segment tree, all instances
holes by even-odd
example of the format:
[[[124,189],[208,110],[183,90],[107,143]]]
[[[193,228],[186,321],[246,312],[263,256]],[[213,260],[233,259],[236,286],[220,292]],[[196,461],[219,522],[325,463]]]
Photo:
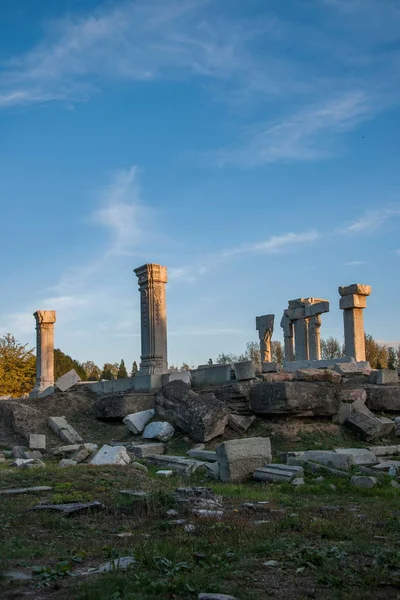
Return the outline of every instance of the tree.
[[[272,362],[276,362],[278,364],[282,364],[284,359],[284,352],[282,343],[279,341],[272,341],[271,345],[272,357]]]
[[[33,349],[29,350],[26,349],[27,344],[23,345],[18,342],[12,334],[9,333],[0,338],[0,395],[10,395],[14,397],[19,397],[33,389],[35,383],[36,369],[36,360],[33,353]]]
[[[101,379],[103,379],[112,380],[117,378],[118,370],[119,366],[118,363],[105,363],[101,374]]]
[[[326,340],[321,340],[321,351],[322,359],[327,360],[338,358],[344,356],[343,348],[341,347],[340,343],[335,337],[330,337]]]
[[[387,368],[389,359],[389,354],[387,348],[378,344],[374,339],[372,335],[365,334],[365,338],[366,360],[369,361],[372,368],[375,369]]]
[[[121,359],[121,362],[120,362],[117,374],[117,379],[126,378],[128,377],[128,374],[126,369],[125,364],[123,359]]]
[[[131,375],[129,376],[134,377],[138,371],[138,366],[136,361],[134,361],[132,366]]]
[[[55,382],[60,377],[69,371],[73,369],[75,370],[81,379],[85,379],[86,375],[85,370],[82,364],[75,360],[71,358],[71,356],[67,355],[59,349],[54,349],[54,374]]]
[[[388,369],[395,370],[397,369],[399,365],[398,360],[397,353],[395,349],[396,348],[390,347],[388,349],[388,366],[387,364]]]
[[[248,342],[246,345],[246,351],[245,355],[244,360],[252,360],[252,362],[256,365],[260,364],[261,360],[261,357],[260,346],[259,342]]]
[[[90,381],[99,381],[101,375],[101,371],[99,367],[92,361],[87,361],[82,364],[82,366],[85,372],[85,380]]]
[[[186,363],[182,363],[182,365],[180,369],[180,371],[190,371],[191,369],[190,365]]]
[[[238,358],[236,355],[232,354],[224,353],[222,353],[217,356],[216,360],[216,364],[228,364],[236,362],[238,362]]]

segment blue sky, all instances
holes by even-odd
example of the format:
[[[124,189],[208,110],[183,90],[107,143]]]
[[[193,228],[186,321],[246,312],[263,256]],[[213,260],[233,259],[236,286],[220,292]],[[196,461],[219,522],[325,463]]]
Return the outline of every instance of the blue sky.
[[[282,339],[279,321],[289,299],[310,295],[331,300],[331,312],[323,317],[322,336],[344,336],[337,286],[360,282],[374,286],[365,314],[366,330],[379,340],[400,343],[400,322],[396,311],[400,292],[400,145],[400,3],[396,0],[144,0],[98,2],[93,0],[18,0],[3,0],[0,18],[0,178],[2,247],[1,259],[0,334],[10,331],[23,343],[34,344],[34,310],[57,309],[56,345],[79,360],[132,362],[140,356],[139,295],[133,269],[149,261],[169,267],[168,302],[169,362],[199,364],[223,351],[241,353],[247,341],[256,340],[255,315],[276,313],[275,339]]]

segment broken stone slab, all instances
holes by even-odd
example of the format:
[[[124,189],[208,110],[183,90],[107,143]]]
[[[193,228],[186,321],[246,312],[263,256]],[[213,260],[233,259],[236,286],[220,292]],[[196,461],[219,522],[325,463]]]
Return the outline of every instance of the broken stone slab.
[[[186,371],[173,371],[162,376],[162,383],[164,388],[168,383],[172,381],[179,380],[183,381],[190,386],[191,386],[191,373],[192,372],[184,370]]]
[[[49,417],[48,424],[53,431],[64,441],[70,444],[82,443],[83,441],[81,437],[68,423],[64,417]]]
[[[215,493],[211,488],[203,487],[181,487],[176,489],[173,495],[174,500],[178,503],[180,509],[191,509],[195,508],[212,509],[217,509],[222,508],[222,496]]]
[[[25,454],[28,449],[27,447],[23,446],[14,446],[12,449],[11,454],[12,452],[12,457],[17,459],[18,458],[22,459],[25,458]]]
[[[193,370],[190,371],[193,385],[214,384],[219,384],[230,381],[232,378],[232,364],[219,364],[217,365],[205,365],[204,367]]]
[[[341,402],[339,406],[339,409],[337,414],[332,417],[332,422],[336,424],[342,425],[346,423],[350,416],[353,410],[352,408],[352,404],[343,402]]]
[[[145,428],[142,437],[144,439],[157,440],[165,442],[170,440],[173,436],[175,432],[175,428],[168,422],[164,421],[158,421],[148,424]]]
[[[19,582],[32,580],[34,576],[33,575],[32,573],[28,573],[24,571],[20,570],[11,570],[13,571],[0,572],[0,580],[2,579],[6,579],[12,581],[19,581]],[[1,396],[0,399],[1,401]]]
[[[127,415],[123,420],[123,423],[127,426],[128,430],[137,435],[143,432],[146,426],[150,420],[154,417],[155,413],[155,409],[151,409],[139,412]]]
[[[304,476],[304,471],[303,467],[299,466],[285,465],[275,464],[271,464],[266,467],[259,468],[254,471],[253,476],[254,479],[259,481],[276,482],[282,482],[291,483],[296,477]]]
[[[213,462],[215,463],[206,463],[204,464],[206,471],[207,476],[212,479],[217,480],[219,480],[219,466],[218,462]]]
[[[174,475],[174,471],[172,470],[160,470],[155,473],[157,477],[168,478]]]
[[[305,451],[299,458],[306,461],[310,461],[319,463],[325,466],[335,468],[341,470],[346,470],[350,469],[353,464],[353,458],[351,454],[343,454],[337,453],[333,451],[319,451]]]
[[[395,426],[394,422],[389,419],[376,417],[365,407],[367,411],[360,412],[358,411],[351,414],[346,422],[354,430],[366,441],[371,441],[391,434]]]
[[[244,361],[233,364],[233,367],[236,380],[240,381],[254,379],[256,375],[255,374],[255,367],[253,361],[249,360],[250,361]]]
[[[399,383],[399,378],[397,370],[383,369],[377,371],[376,378],[376,385],[391,385]]]
[[[371,369],[370,367],[364,366],[356,362],[352,363],[337,363],[333,368],[334,371],[347,378],[352,377],[368,376],[369,377]]]
[[[341,402],[348,403],[352,403],[357,401],[364,403],[364,405],[367,399],[367,394],[365,388],[342,388],[340,391],[340,398]]]
[[[80,382],[81,379],[74,369],[72,369],[63,375],[56,381],[55,385],[60,391],[64,392]]]
[[[45,468],[46,466],[44,462],[39,459],[21,459],[17,458],[12,464],[11,462],[11,466],[15,466],[19,468]]]
[[[368,408],[374,411],[387,411],[400,413],[400,385],[368,385],[365,387],[367,395],[367,403]]]
[[[294,377],[296,381],[317,382],[340,383],[342,378],[342,376],[334,371],[329,369],[298,369],[295,373]]]
[[[138,564],[138,562],[133,556],[129,556],[122,557],[116,558],[99,566],[98,568],[90,569],[87,571],[78,573],[81,575],[93,575],[105,573],[111,573],[122,570],[126,570]]]
[[[39,504],[29,509],[29,511],[40,510],[53,510],[61,512],[68,516],[69,515],[74,513],[79,512],[95,509],[96,510],[105,508],[101,502],[97,501],[93,501],[84,503],[80,502],[60,504]]]
[[[400,446],[398,445],[391,445],[387,446],[371,446],[367,449],[377,456],[391,456],[400,453]]]
[[[46,448],[46,437],[45,435],[37,434],[30,434],[29,441],[29,448],[35,450],[45,450]]]
[[[364,476],[352,476],[350,480],[350,484],[357,487],[364,488],[371,488],[375,487],[378,483],[378,479],[374,477]]]
[[[131,460],[129,454],[124,446],[114,446],[114,447],[104,444],[91,460],[89,464],[97,466],[106,465],[121,465],[121,466],[129,464]]]
[[[144,459],[151,464],[175,471],[183,475],[188,476],[192,474],[200,467],[204,465],[204,463],[196,460],[190,460],[179,456],[161,455],[149,455]]]
[[[234,380],[218,386],[214,386],[206,391],[207,395],[211,392],[214,394],[218,401],[222,402],[225,407],[233,413],[243,415],[251,415],[252,413],[250,403],[250,392],[253,386],[256,384],[257,380],[238,381]],[[204,397],[204,392],[199,393]]]
[[[29,435],[34,431],[39,431],[43,423],[43,415],[40,411],[25,403],[14,401],[1,400],[0,403],[0,423],[2,423],[2,436],[1,443],[8,446],[19,445],[29,446]]]
[[[400,461],[392,460],[388,460],[381,463],[374,465],[373,469],[383,472],[388,472],[391,468],[395,467],[393,468],[400,470]]]
[[[71,454],[77,451],[79,451],[82,446],[81,444],[70,444],[72,445],[61,446],[56,448],[52,450],[52,454],[56,456],[66,454]]]
[[[77,466],[78,463],[74,460],[68,459],[61,459],[58,464],[58,467],[63,468],[71,467],[73,466]]]
[[[333,416],[338,412],[340,403],[338,385],[324,382],[288,382],[268,383],[264,382],[254,385],[251,390],[250,396],[252,409],[255,414],[296,414],[300,416]]]
[[[361,448],[341,448],[333,450],[335,453],[340,454],[347,455],[351,456],[353,465],[362,465],[367,466],[376,464],[377,460],[376,455],[369,450]]]
[[[52,491],[52,487],[46,486],[34,486],[36,487],[15,488],[0,490],[0,494],[7,495],[21,494],[30,493],[38,493],[48,491]]]
[[[294,379],[294,373],[286,373],[280,372],[282,373],[269,373],[263,374],[260,376],[262,380],[268,383],[273,383],[285,381],[293,381]]]
[[[305,485],[305,481],[303,477],[299,477],[294,479],[293,478],[292,485],[296,486],[300,486]]]
[[[222,482],[238,482],[243,481],[258,468],[263,467],[266,463],[270,463],[272,459],[270,438],[257,437],[237,440],[230,440],[219,445],[216,450],[219,466],[219,477]]]
[[[299,369],[333,369],[336,364],[351,363],[355,364],[355,360],[351,357],[344,357],[339,359],[317,360],[309,360],[287,361],[283,361],[283,371],[295,373]]]
[[[192,449],[187,452],[189,457],[197,460],[209,462],[215,462],[218,460],[217,455],[215,451],[211,451],[201,450]]]
[[[275,374],[280,373],[283,369],[281,365],[276,362],[263,362],[261,363],[262,373],[269,374]]]
[[[247,431],[256,419],[256,416],[245,416],[233,414],[229,414],[228,421],[228,425],[235,431],[241,435],[247,432]]]
[[[116,420],[121,421],[128,415],[152,409],[154,408],[155,393],[137,392],[130,392],[132,393],[120,394],[113,394],[96,399],[94,403],[95,418],[102,420]]]
[[[166,386],[156,399],[156,412],[159,417],[165,419],[170,423],[183,431],[193,439],[200,442],[206,442],[218,436],[223,434],[226,425],[228,420],[228,411],[222,402],[217,399],[214,393],[205,393],[199,394],[190,389],[188,385],[181,381],[173,381]]]
[[[230,595],[214,593],[200,593],[198,596],[198,600],[238,600],[237,598]]]
[[[145,458],[150,455],[159,455],[164,454],[165,450],[164,444],[157,442],[158,443],[135,444],[129,445],[129,449],[133,454],[139,458]]]
[[[400,436],[400,417],[396,417],[394,420],[395,424],[395,436],[398,437]]]
[[[132,462],[131,465],[131,467],[142,472],[147,473],[148,473],[148,468],[144,465],[138,462]]]
[[[196,509],[192,509],[192,511],[191,512],[197,516],[202,517],[208,517],[221,518],[224,514],[224,512],[220,510],[197,509]]]
[[[322,464],[311,461],[307,461],[300,458],[296,456],[287,456],[287,465],[295,465],[310,469],[312,473],[316,473],[321,472],[326,473],[340,477],[348,479],[350,475],[348,471],[344,471],[326,466]]]
[[[79,464],[86,460],[89,456],[94,453],[94,451],[92,452],[88,449],[84,447],[77,451],[72,454],[71,459],[73,462],[74,460],[76,464]],[[97,451],[97,446],[96,449]]]

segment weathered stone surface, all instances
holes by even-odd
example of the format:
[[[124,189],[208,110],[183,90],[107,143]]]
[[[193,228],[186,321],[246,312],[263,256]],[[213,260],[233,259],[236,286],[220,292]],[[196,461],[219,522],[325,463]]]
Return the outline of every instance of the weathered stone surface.
[[[64,417],[49,417],[48,424],[53,431],[64,441],[68,443],[73,444],[79,443],[83,441],[81,437],[68,423]]]
[[[28,445],[30,434],[41,429],[43,425],[43,417],[41,413],[33,407],[14,401],[5,401],[0,401],[0,445],[6,446],[20,444]]]
[[[276,464],[270,464],[270,465],[256,469],[253,474],[253,477],[255,480],[271,482],[285,482],[289,483],[295,479],[296,477],[300,477],[304,475],[304,470],[302,466],[296,466]]]
[[[143,439],[158,440],[163,442],[168,441],[174,436],[175,430],[173,426],[168,422],[157,421],[149,424],[145,428],[143,434]]]
[[[13,446],[11,453],[13,458],[26,458],[25,454],[28,449],[24,446]]]
[[[236,600],[238,599],[230,595],[213,593],[200,593],[198,596],[198,600]]]
[[[53,510],[61,512],[68,516],[69,515],[74,513],[87,511],[92,510],[104,509],[104,505],[98,501],[89,502],[83,503],[78,502],[61,504],[39,504],[28,510]]]
[[[367,385],[365,388],[367,395],[367,399],[366,403],[369,409],[373,411],[379,411],[400,412],[400,385]]]
[[[396,417],[394,420],[395,424],[395,434],[398,438],[400,435],[400,417]]]
[[[205,487],[178,487],[173,494],[174,501],[178,504],[178,508],[184,510],[190,510],[194,508],[201,509],[218,509],[222,508],[222,497],[214,492],[211,488]]]
[[[61,446],[56,448],[52,450],[52,453],[57,456],[60,455],[67,454],[71,454],[77,451],[79,451],[82,446],[81,444],[70,444],[72,445]]]
[[[343,454],[337,453],[333,451],[305,451],[300,457],[302,460],[316,462],[326,466],[338,469],[344,470],[348,470],[353,464],[353,458],[351,454]]]
[[[238,482],[243,481],[258,468],[270,463],[272,459],[270,438],[249,438],[224,442],[218,446],[216,450],[219,464],[219,475],[222,482]]]
[[[183,381],[189,385],[190,387],[191,383],[191,375],[190,371],[186,370],[182,371],[174,371],[162,375],[162,384],[164,388],[168,383],[172,381],[179,380]]]
[[[275,362],[262,362],[261,365],[262,369],[262,373],[271,374],[275,374],[280,372],[283,370],[281,365]]]
[[[71,455],[71,460],[74,461],[78,464],[79,464],[86,460],[93,452],[92,452],[88,449],[84,447],[83,447]],[[97,446],[96,449],[97,451]]]
[[[37,434],[30,434],[29,441],[29,449],[45,450],[46,448],[46,437],[45,435]]]
[[[148,462],[157,466],[163,467],[167,469],[175,471],[183,475],[188,476],[192,474],[201,466],[203,466],[204,462],[193,459],[188,459],[180,456],[164,455],[149,455],[144,459]]]
[[[60,391],[64,392],[66,391],[78,383],[81,379],[74,369],[73,369],[68,372],[60,377],[56,382],[55,385]]]
[[[229,414],[228,420],[228,424],[233,430],[242,435],[242,434],[246,433],[256,418],[255,416],[245,416],[233,414]]]
[[[188,453],[189,457],[197,460],[211,462],[215,462],[218,460],[216,452],[214,451],[201,450],[191,449]]]
[[[383,418],[379,419],[369,412],[357,412],[352,413],[348,419],[347,422],[365,441],[371,441],[390,434],[394,428],[394,422]]]
[[[123,446],[115,446],[103,445],[93,458],[91,459],[90,464],[95,465],[125,465],[130,463],[130,457],[125,447]]]
[[[159,442],[155,443],[137,444],[130,445],[129,448],[132,453],[139,458],[144,458],[150,455],[156,454],[157,455],[163,454],[165,450],[164,444]]]
[[[340,391],[340,398],[342,402],[347,403],[352,403],[358,400],[365,403],[367,396],[366,390],[362,388],[342,388]]]
[[[376,456],[391,456],[400,453],[400,446],[396,445],[391,445],[387,446],[372,446],[368,447],[368,451],[369,450]]]
[[[341,402],[339,408],[338,413],[331,418],[334,423],[342,425],[343,424],[347,421],[351,414],[352,410],[352,404],[348,403]]]
[[[160,470],[155,473],[157,477],[166,478],[170,477],[174,475],[174,471],[172,470]]]
[[[351,284],[353,285],[339,287],[339,293],[341,296],[356,295],[367,296],[371,295],[372,288],[368,285],[362,284]]]
[[[210,478],[215,480],[219,480],[219,466],[218,462],[214,462],[212,463],[205,463],[205,467],[207,476]]]
[[[45,468],[46,466],[44,462],[39,459],[33,459],[35,458],[27,459],[17,458],[12,464],[11,462],[11,466],[15,466],[21,468]]]
[[[54,324],[56,321],[56,312],[52,310],[37,310],[34,314],[36,322],[36,382],[33,391],[33,396],[41,395],[42,392],[48,388],[54,386]]]
[[[377,371],[376,380],[376,385],[391,385],[399,383],[399,378],[397,370],[382,369]]]
[[[122,420],[128,415],[154,408],[155,395],[151,393],[142,393],[138,392],[121,395],[116,394],[99,398],[94,403],[95,416],[99,419],[110,420]]]
[[[347,455],[351,456],[352,462],[355,465],[372,465],[376,464],[377,460],[376,455],[367,449],[361,448],[338,448],[340,449],[335,449],[335,453]]]
[[[350,362],[352,363],[338,363],[333,367],[336,372],[347,378],[352,377],[368,376],[369,378],[370,372],[370,368],[363,366],[361,366],[357,363]]]
[[[350,357],[345,357],[337,359],[317,360],[307,360],[285,361],[283,363],[283,367],[284,371],[289,372],[295,373],[299,369],[333,369],[334,366],[339,363],[341,364],[346,363],[355,363],[354,358]]]
[[[268,383],[271,383],[287,381],[293,381],[294,379],[294,373],[266,373],[261,376],[262,380]]]
[[[340,402],[338,388],[337,384],[314,382],[290,382],[268,383],[264,382],[254,386],[251,391],[251,403],[252,409],[255,414],[296,414],[304,416],[332,416],[338,412]]]
[[[373,468],[378,471],[386,472],[390,470],[393,466],[396,469],[400,469],[400,461],[396,460],[388,460],[377,464],[373,467]]]
[[[328,369],[298,369],[295,373],[295,380],[299,381],[314,382],[319,382],[340,383],[341,379],[341,375],[332,370]]]
[[[148,409],[150,410],[142,411],[127,415],[123,420],[123,422],[131,432],[137,435],[143,432],[144,429],[148,422],[154,417],[155,413],[155,409]]]
[[[250,397],[250,393],[253,386],[256,385],[256,380],[250,380],[241,382],[233,381],[217,386],[209,390],[213,392],[218,400],[220,400],[231,411],[236,414],[247,415],[251,414]]]
[[[74,460],[70,459],[61,459],[58,464],[58,467],[63,468],[75,466],[77,466],[78,463]]]
[[[193,386],[216,384],[214,385],[222,384],[231,380],[232,365],[228,364],[224,364],[222,365],[212,365],[197,369],[191,371],[192,381]]]
[[[14,495],[19,494],[32,493],[36,494],[36,493],[48,491],[52,491],[52,487],[46,486],[36,486],[34,487],[17,488],[7,489],[3,490],[5,489],[0,490],[0,494],[7,495]]]
[[[253,361],[249,360],[251,361],[246,361],[235,363],[233,366],[236,380],[240,381],[254,379],[255,377],[255,367]]]
[[[213,393],[198,394],[190,389],[187,384],[181,381],[173,381],[166,386],[156,399],[156,412],[158,416],[165,419],[189,435],[195,440],[202,442],[206,442],[222,434],[228,421],[228,413],[225,407],[216,397]]]
[[[371,488],[375,487],[378,483],[378,479],[374,477],[370,476],[352,476],[350,480],[350,484],[357,487],[366,488]]]

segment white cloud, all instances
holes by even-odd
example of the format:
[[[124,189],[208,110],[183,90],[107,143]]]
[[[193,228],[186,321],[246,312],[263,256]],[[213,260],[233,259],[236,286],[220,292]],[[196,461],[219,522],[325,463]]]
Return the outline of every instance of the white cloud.
[[[294,246],[313,242],[320,238],[320,234],[316,231],[311,229],[311,231],[300,233],[291,233],[291,232],[276,236],[272,236],[264,241],[247,244],[226,250],[221,253],[220,257],[230,257],[238,254],[251,253],[278,253],[290,249]]]
[[[348,224],[345,228],[341,230],[342,233],[353,234],[368,232],[372,232],[380,228],[381,226],[394,217],[400,216],[400,208],[384,208],[386,209],[372,210],[368,210],[358,219]]]
[[[351,261],[344,264],[344,266],[360,266],[368,264],[366,261],[354,260],[355,261]]]

